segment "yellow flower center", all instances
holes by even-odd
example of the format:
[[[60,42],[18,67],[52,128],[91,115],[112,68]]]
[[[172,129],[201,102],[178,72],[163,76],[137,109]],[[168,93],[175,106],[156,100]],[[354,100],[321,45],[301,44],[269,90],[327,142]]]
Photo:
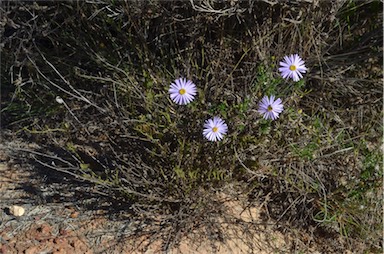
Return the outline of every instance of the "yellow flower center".
[[[273,109],[270,104],[267,109],[269,112],[273,110]]]
[[[213,132],[217,132],[218,130],[218,128],[217,127],[213,127],[212,130]]]
[[[179,94],[182,95],[184,95],[186,92],[186,90],[182,88],[182,89],[179,90]]]
[[[288,68],[292,71],[295,71],[297,69],[295,65],[292,65]]]

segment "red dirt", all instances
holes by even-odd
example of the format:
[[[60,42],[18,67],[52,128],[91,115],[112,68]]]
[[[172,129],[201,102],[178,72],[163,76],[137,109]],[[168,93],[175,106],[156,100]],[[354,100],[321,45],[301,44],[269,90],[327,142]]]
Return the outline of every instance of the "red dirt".
[[[18,164],[9,154],[5,145],[0,144],[0,191],[1,195],[0,218],[0,253],[4,254],[17,253],[33,254],[42,253],[145,253],[160,253],[162,244],[159,240],[153,240],[147,235],[137,236],[133,233],[127,237],[119,238],[117,232],[125,226],[123,221],[114,221],[109,219],[103,210],[83,210],[72,204],[39,202],[36,196],[25,191],[23,187],[26,183],[39,184],[38,179],[32,179],[32,169],[28,169],[28,166]],[[261,253],[274,253],[278,250],[286,253],[292,251],[292,243],[298,240],[289,234],[284,235],[266,224],[262,231],[254,233],[252,237],[248,236],[239,228],[229,228],[227,233],[234,237],[223,242],[212,243],[206,236],[202,242],[197,242],[188,237],[184,237],[178,246],[167,253],[181,253],[185,254],[208,253],[248,253],[252,252]],[[243,209],[240,201],[229,201],[225,203],[232,216],[245,222],[261,223],[259,212],[262,206],[247,209]],[[18,217],[11,215],[7,209],[12,205],[18,205],[25,208],[25,215]],[[322,249],[318,246],[309,247],[302,244],[302,248],[307,252],[316,253],[316,249]],[[245,244],[244,238],[252,242],[259,250],[252,249]],[[303,233],[303,237],[308,242],[314,242],[313,236]],[[223,194],[217,198],[225,198]]]

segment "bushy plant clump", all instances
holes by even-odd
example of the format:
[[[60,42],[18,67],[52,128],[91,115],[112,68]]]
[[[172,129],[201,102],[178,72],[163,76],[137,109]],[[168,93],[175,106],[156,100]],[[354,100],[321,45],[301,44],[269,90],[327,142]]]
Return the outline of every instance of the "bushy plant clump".
[[[2,58],[2,128],[12,129],[16,136],[28,139],[40,144],[45,155],[31,151],[36,161],[42,165],[74,176],[83,181],[94,183],[98,193],[103,193],[113,205],[127,204],[135,213],[157,220],[174,232],[174,237],[180,237],[179,233],[209,225],[219,227],[211,219],[226,212],[218,196],[224,192],[234,197],[246,196],[250,206],[266,201],[265,211],[274,219],[295,227],[317,226],[366,242],[369,249],[381,248],[375,242],[380,231],[380,220],[371,220],[378,213],[377,196],[382,185],[382,154],[378,151],[382,134],[381,117],[381,71],[373,68],[379,66],[381,26],[377,26],[376,18],[382,19],[376,2],[353,6],[347,2],[258,2],[198,2],[142,2],[102,1],[92,3],[81,2],[7,3],[4,7]],[[363,24],[358,23],[369,13],[376,14]]]

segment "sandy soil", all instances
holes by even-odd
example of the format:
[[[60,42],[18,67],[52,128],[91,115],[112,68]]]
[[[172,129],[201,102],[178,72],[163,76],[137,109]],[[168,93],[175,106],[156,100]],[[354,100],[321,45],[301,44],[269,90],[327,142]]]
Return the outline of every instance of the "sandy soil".
[[[151,240],[150,236],[144,234],[138,235],[134,234],[135,222],[129,222],[129,218],[122,220],[114,220],[105,209],[85,209],[76,205],[76,202],[60,201],[60,196],[55,200],[55,195],[49,195],[50,199],[46,198],[48,193],[52,191],[47,184],[43,184],[33,175],[33,167],[26,165],[19,164],[9,144],[0,144],[0,253],[23,253],[27,254],[44,253],[162,253],[160,240]],[[280,233],[273,224],[262,222],[259,215],[262,205],[246,209],[241,206],[241,201],[229,201],[225,204],[233,217],[245,223],[260,223],[263,229],[249,236],[241,228],[231,227],[226,234],[234,237],[218,242],[209,241],[209,236],[199,237],[206,240],[196,241],[187,236],[175,247],[166,253],[183,253],[188,254],[203,253],[290,253],[298,251],[295,236]],[[305,253],[318,253],[319,246],[307,244],[313,242],[313,236],[303,232],[300,242]],[[25,210],[25,214],[19,217],[12,215],[9,209],[13,205],[22,206]],[[34,148],[32,144],[14,143],[11,146]],[[191,232],[191,235],[198,234],[200,232]],[[252,241],[252,246],[246,244]]]

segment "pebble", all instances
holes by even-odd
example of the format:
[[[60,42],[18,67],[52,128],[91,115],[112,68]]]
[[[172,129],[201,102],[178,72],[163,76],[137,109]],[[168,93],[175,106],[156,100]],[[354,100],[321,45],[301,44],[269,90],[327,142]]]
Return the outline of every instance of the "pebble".
[[[25,209],[23,207],[15,205],[14,205],[10,207],[9,206],[9,210],[12,215],[17,216],[21,216],[25,213]]]

